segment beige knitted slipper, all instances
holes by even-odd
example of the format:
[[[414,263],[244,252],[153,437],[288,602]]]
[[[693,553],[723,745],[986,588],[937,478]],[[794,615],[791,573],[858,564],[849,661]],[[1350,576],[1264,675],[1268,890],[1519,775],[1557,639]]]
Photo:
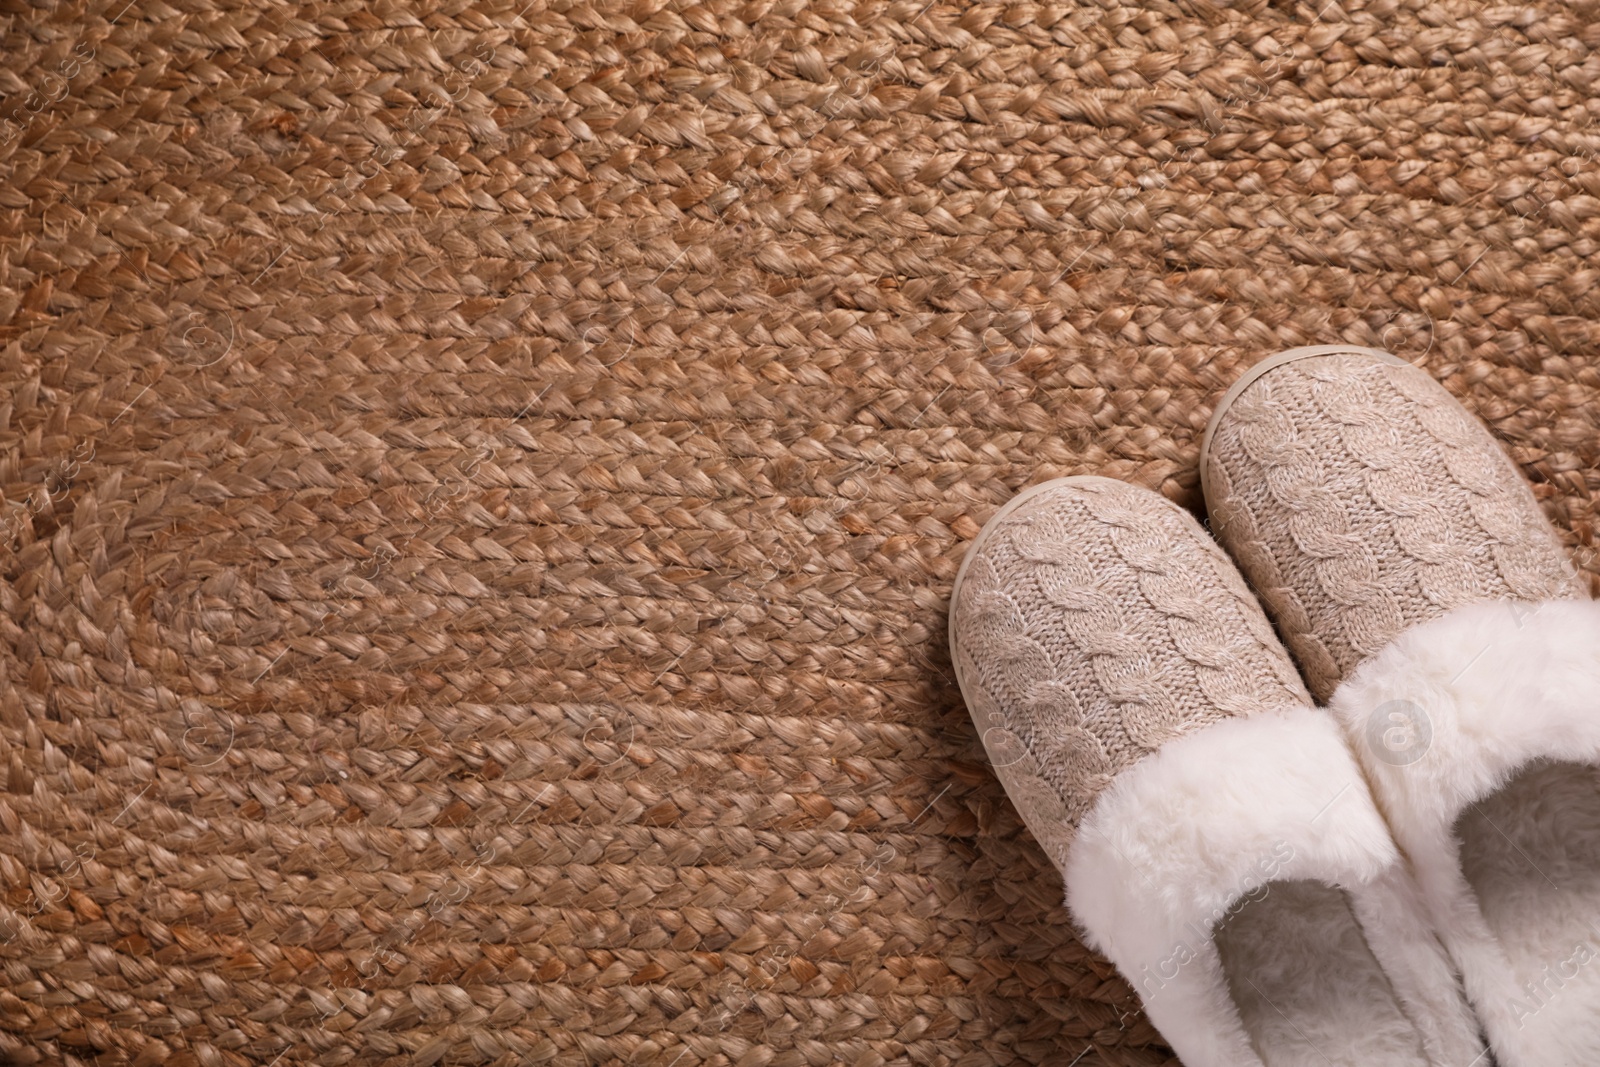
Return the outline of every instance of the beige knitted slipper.
[[[1396,839],[1412,860],[1436,929],[1452,954],[1502,1067],[1600,1064],[1600,615],[1521,475],[1485,428],[1426,373],[1386,353],[1335,345],[1284,352],[1253,369],[1220,402],[1202,445],[1202,480],[1214,531],[1261,596],[1319,699],[1327,699],[1367,772]]]
[[[1188,1067],[1372,1065],[1464,1067],[1486,1055],[1442,949],[1427,927],[1419,896],[1333,719],[1313,707],[1288,657],[1235,568],[1188,513],[1151,491],[1103,478],[1069,478],[1032,487],[1007,504],[984,528],[964,559],[952,597],[949,639],[958,682],[998,775],[1031,832],[1063,874],[1069,908],[1089,944],[1113,961],[1139,994],[1148,1015]]]

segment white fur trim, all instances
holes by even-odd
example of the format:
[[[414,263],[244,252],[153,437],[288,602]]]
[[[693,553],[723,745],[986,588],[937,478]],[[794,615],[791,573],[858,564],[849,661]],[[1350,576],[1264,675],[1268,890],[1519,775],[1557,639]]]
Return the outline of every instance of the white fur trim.
[[[1444,947],[1433,931],[1429,913],[1410,864],[1402,862],[1388,869],[1379,879],[1351,893],[1351,903],[1370,948],[1403,1003],[1408,1020],[1415,1026],[1431,1061],[1451,1067],[1490,1067],[1478,1023],[1464,998],[1457,971]]]
[[[1600,765],[1600,603],[1560,601],[1534,605],[1503,602],[1473,603],[1405,632],[1365,663],[1336,691],[1330,703],[1369,774],[1375,795],[1399,843],[1412,860],[1435,927],[1462,970],[1468,992],[1503,1067],[1552,1067],[1559,1064],[1591,1066],[1600,1052],[1600,1027],[1592,1020],[1575,1027],[1564,1011],[1528,1012],[1529,994],[1516,978],[1506,949],[1494,936],[1462,871],[1454,825],[1467,806],[1487,798],[1533,761],[1543,758]],[[1393,754],[1381,743],[1382,717],[1397,708],[1424,726],[1428,735],[1412,753]],[[1600,938],[1586,938],[1585,965],[1600,952]]]
[[[1211,931],[1235,903],[1275,881],[1308,879],[1348,889],[1359,917],[1410,915],[1393,926],[1421,931],[1420,913],[1397,885],[1405,883],[1400,855],[1333,720],[1320,710],[1293,709],[1223,722],[1176,740],[1122,773],[1097,800],[1074,841],[1065,871],[1068,906],[1085,930],[1087,942],[1114,962],[1139,992],[1148,1015],[1189,1067],[1259,1067],[1229,991]],[[1443,955],[1426,935],[1415,935],[1375,950],[1434,1064],[1469,1063],[1477,1047]]]

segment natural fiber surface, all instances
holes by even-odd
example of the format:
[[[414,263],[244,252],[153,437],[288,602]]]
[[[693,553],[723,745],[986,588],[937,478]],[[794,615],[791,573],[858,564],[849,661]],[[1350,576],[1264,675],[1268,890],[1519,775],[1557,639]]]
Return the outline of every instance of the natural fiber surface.
[[[1243,367],[1285,346],[1345,339],[1418,360],[1507,441],[1570,545],[1590,543],[1597,469],[1600,144],[1587,96],[1600,72],[1593,6],[1383,2],[1095,4],[504,2],[241,5],[233,0],[10,3],[0,17],[0,484],[8,514],[0,535],[0,1044],[15,1063],[819,1064],[1168,1063],[1125,985],[1074,941],[1057,877],[994,780],[949,675],[943,619],[959,559],[984,520],[1023,484],[1082,471],[1127,478],[1197,506],[1196,446],[1213,402]]]

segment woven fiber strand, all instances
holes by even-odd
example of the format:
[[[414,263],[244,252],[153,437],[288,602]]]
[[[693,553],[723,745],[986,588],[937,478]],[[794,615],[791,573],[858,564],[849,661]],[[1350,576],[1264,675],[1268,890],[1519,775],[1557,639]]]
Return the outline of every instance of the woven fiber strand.
[[[68,2],[0,13],[0,491],[0,1047],[14,1063],[250,1064],[1158,1064],[1172,1061],[1119,978],[1075,942],[1056,876],[997,785],[948,671],[943,617],[960,558],[983,522],[1022,485],[1079,472],[1126,478],[1198,507],[1197,444],[1214,400],[1244,368],[1278,348],[1339,340],[1391,349],[1424,365],[1504,439],[1591,576],[1600,376],[1594,368],[1600,143],[1587,95],[1600,70],[1594,5],[1294,4],[599,3],[295,4]]]

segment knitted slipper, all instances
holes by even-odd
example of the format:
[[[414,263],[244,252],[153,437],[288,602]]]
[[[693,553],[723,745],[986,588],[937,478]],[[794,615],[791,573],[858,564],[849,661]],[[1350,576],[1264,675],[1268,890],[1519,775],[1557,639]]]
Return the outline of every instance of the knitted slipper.
[[[1089,945],[1110,959],[1138,992],[1147,1014],[1188,1067],[1262,1067],[1266,1064],[1466,1067],[1485,1054],[1444,952],[1428,929],[1415,887],[1332,718],[1313,708],[1289,658],[1232,564],[1186,511],[1150,491],[1102,478],[1068,478],[1033,487],[1009,502],[985,527],[965,558],[952,597],[949,640],[958,681],[997,774],[1032,834],[1064,876],[1067,905]]]
[[[1437,932],[1454,957],[1501,1067],[1600,1064],[1600,617],[1523,478],[1486,430],[1426,373],[1386,353],[1335,345],[1287,351],[1257,367],[1223,397],[1202,444],[1202,481],[1215,532],[1261,596],[1319,699],[1328,699],[1365,768],[1396,840],[1411,859]]]

